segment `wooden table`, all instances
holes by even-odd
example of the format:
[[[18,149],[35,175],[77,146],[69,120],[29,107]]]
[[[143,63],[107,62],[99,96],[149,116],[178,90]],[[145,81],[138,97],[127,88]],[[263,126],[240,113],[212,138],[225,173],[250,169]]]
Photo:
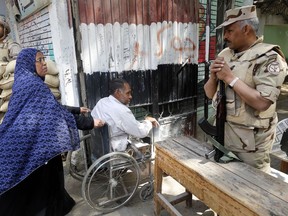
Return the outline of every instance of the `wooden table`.
[[[161,192],[162,184],[162,178],[164,172],[172,177],[182,185],[190,192],[221,216],[248,216],[252,215],[267,216],[275,215],[280,216],[288,216],[288,184],[263,172],[241,162],[231,162],[227,164],[221,164],[204,158],[204,153],[207,152],[210,146],[204,143],[201,143],[194,139],[183,136],[177,138],[166,140],[155,144],[156,150],[154,177],[155,178],[154,211],[155,215],[160,215],[161,209],[165,208],[171,215],[181,215],[173,205],[167,201]]]

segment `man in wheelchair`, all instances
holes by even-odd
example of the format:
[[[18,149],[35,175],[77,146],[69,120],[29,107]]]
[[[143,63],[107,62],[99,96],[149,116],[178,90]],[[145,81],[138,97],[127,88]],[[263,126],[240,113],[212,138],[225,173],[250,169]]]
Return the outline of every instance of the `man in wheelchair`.
[[[100,99],[91,112],[91,116],[95,119],[100,119],[106,123],[104,127],[99,128],[100,138],[105,151],[109,149],[109,153],[105,153],[102,157],[96,159],[88,169],[84,177],[82,184],[82,195],[89,205],[98,210],[106,213],[114,210],[122,206],[132,198],[141,183],[139,195],[142,200],[147,200],[153,196],[153,176],[151,173],[151,162],[153,158],[151,158],[151,145],[140,141],[131,143],[129,137],[138,138],[142,138],[147,137],[153,126],[158,127],[159,125],[155,118],[147,117],[142,121],[137,121],[132,112],[128,107],[128,105],[132,98],[130,85],[124,79],[113,79],[109,86],[110,96]]]
[[[128,107],[129,104],[132,98],[131,92],[131,88],[128,82],[123,79],[118,78],[111,81],[109,87],[110,92],[110,96],[100,99],[92,111],[91,114],[94,119],[100,119],[106,122],[109,126],[109,130],[110,144],[113,151],[129,151],[129,148],[137,152],[133,145],[129,145],[129,141],[128,137],[131,136],[137,138],[142,138],[147,137],[152,127],[158,127],[159,124],[155,118],[147,116],[144,120],[140,122],[136,120],[132,112]]]

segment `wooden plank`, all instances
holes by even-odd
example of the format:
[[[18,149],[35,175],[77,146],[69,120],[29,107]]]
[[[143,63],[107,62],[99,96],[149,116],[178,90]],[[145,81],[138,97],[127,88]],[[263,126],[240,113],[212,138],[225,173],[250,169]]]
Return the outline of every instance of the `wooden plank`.
[[[257,169],[252,169],[252,167],[244,163],[238,162],[232,162],[225,164],[221,164],[221,163],[218,165],[232,172],[236,175],[248,181],[256,186],[258,186],[261,182],[261,188],[271,194],[272,194],[285,201],[288,201],[288,187],[287,183],[286,183],[281,180],[280,180]]]
[[[280,179],[285,182],[288,183],[288,174],[284,173],[283,172],[273,168],[271,168],[271,170],[270,175],[275,177],[276,178]]]
[[[199,141],[191,137],[184,136],[180,136],[176,138],[173,138],[173,141],[177,142],[178,144],[183,146],[194,152],[198,155],[204,157],[205,157],[205,153],[207,153],[214,149],[213,148],[213,147],[207,143],[203,142],[199,142]]]
[[[159,166],[158,165],[158,160],[155,160],[154,173],[154,180],[155,178],[154,185],[154,200],[155,206],[154,211],[155,215],[160,215],[161,209],[161,205],[159,198],[158,200],[156,194],[162,193],[162,185],[163,173]]]
[[[176,143],[172,140],[165,140],[167,141],[155,144],[157,150],[156,157],[156,161],[162,170],[173,177],[186,188],[206,204],[222,216],[241,215],[271,215],[271,210],[276,215],[288,215],[287,199],[285,201],[285,195],[282,196],[276,193],[271,193],[266,190],[263,190],[262,184],[266,185],[269,180],[269,174],[262,173],[268,177],[268,180],[262,179],[258,180],[256,184],[252,184],[251,182],[246,180],[232,171],[214,162],[204,159],[188,149]],[[280,179],[276,179],[270,183],[274,187],[281,183]],[[237,167],[244,168],[242,163],[229,163]],[[249,167],[253,170],[257,170],[251,167]],[[277,208],[274,206],[277,202]]]
[[[231,162],[226,164],[220,163],[219,164],[219,165],[226,169],[227,169],[234,173],[240,177],[248,181],[252,184],[258,185],[259,180],[263,181],[263,183],[261,187],[265,188],[266,191],[273,194],[281,199],[286,200],[288,200],[288,188],[285,182],[275,180],[275,177],[268,175],[260,170],[254,169],[250,166],[242,162],[240,167],[239,165],[235,166],[235,163],[240,163],[240,162]],[[201,156],[204,156],[203,153],[209,151],[212,147],[206,143],[200,143],[197,139],[182,136],[180,137],[172,139],[179,144],[187,148],[192,151]],[[271,181],[272,182],[276,183],[271,185]],[[284,188],[283,192],[283,189],[280,188]],[[242,171],[245,170],[245,172]]]
[[[182,193],[172,198],[174,199],[170,200],[170,203],[173,205],[175,205],[184,201],[190,200],[190,198],[192,202],[192,194],[186,191]],[[193,205],[189,206],[190,207]]]
[[[155,198],[157,199],[160,204],[161,202],[161,206],[166,209],[168,213],[172,216],[182,216],[180,212],[170,203],[167,200],[161,193],[157,193],[156,195],[155,193]]]

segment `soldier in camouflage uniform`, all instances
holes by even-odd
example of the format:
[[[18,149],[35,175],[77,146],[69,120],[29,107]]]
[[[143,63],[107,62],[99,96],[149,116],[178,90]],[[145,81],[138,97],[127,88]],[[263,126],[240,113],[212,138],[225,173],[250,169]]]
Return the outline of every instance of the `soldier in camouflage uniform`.
[[[10,32],[11,31],[9,25],[6,21],[5,17],[2,15],[0,15],[0,61],[3,62],[8,62],[16,58],[18,54],[21,50],[21,46],[8,37],[8,35]]]
[[[14,81],[14,77],[13,73],[14,73],[15,62],[18,54],[21,50],[21,46],[17,43],[10,39],[8,35],[11,31],[9,26],[4,16],[0,14],[0,125],[2,121],[6,111],[7,111],[9,101],[9,97],[10,97],[12,92],[11,89],[11,85]],[[10,63],[10,67],[6,66]],[[5,70],[8,69],[9,68],[9,70]]]
[[[225,84],[227,102],[226,106],[227,110],[227,114],[225,126],[225,147],[237,155],[242,161],[266,172],[270,172],[270,153],[275,136],[276,125],[278,120],[276,110],[276,102],[279,95],[281,86],[287,73],[287,64],[279,46],[263,43],[263,38],[257,36],[259,23],[256,12],[256,7],[253,5],[233,9],[226,11],[226,21],[216,28],[224,28],[224,40],[227,44],[227,48],[220,52],[218,56],[213,62],[210,67],[210,77],[204,87],[207,97],[213,99],[212,104],[216,107],[218,84],[218,80],[223,80]]]

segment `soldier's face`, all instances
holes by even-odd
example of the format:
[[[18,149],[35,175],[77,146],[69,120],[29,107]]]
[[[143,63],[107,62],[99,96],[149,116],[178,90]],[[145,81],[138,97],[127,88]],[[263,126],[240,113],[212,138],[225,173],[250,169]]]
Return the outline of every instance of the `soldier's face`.
[[[246,50],[248,45],[247,42],[247,40],[245,32],[245,25],[242,29],[238,22],[236,22],[229,25],[224,28],[224,40],[229,48],[234,50],[236,52],[240,52]]]

